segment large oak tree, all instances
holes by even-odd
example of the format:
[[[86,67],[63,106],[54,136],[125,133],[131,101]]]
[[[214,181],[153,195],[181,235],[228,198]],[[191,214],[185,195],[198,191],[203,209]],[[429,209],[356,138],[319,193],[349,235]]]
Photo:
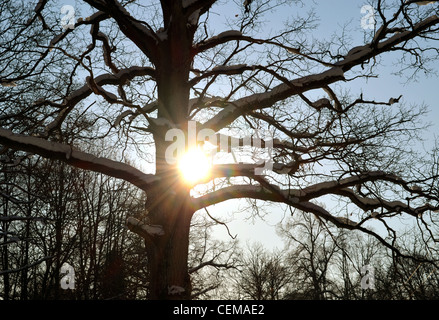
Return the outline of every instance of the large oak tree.
[[[356,96],[341,89],[360,79],[376,76],[379,71],[378,57],[389,52],[398,52],[412,70],[425,70],[438,54],[437,46],[439,23],[437,3],[419,5],[418,1],[375,1],[377,26],[363,44],[349,49],[343,36],[323,42],[310,40],[316,20],[313,15],[300,18],[292,15],[299,1],[238,1],[232,4],[216,0],[168,0],[154,1],[84,0],[84,5],[77,9],[74,26],[60,25],[60,4],[49,0],[40,0],[31,7],[25,2],[8,0],[0,4],[2,33],[0,50],[0,142],[4,152],[10,149],[35,154],[129,181],[147,194],[145,215],[127,218],[129,228],[144,238],[148,259],[150,295],[153,299],[186,298],[191,297],[191,283],[188,270],[188,250],[191,219],[196,211],[230,199],[244,198],[280,203],[316,216],[322,221],[350,230],[356,229],[372,235],[397,255],[405,255],[398,245],[398,233],[388,222],[402,216],[412,217],[424,232],[426,242],[435,241],[439,190],[438,154],[433,151],[429,157],[416,155],[404,146],[416,137],[421,127],[422,108],[406,108],[399,97],[389,97],[388,101],[375,101],[366,93]],[[235,141],[237,152],[269,146],[273,166],[262,175],[258,170],[265,165],[250,160],[246,163],[227,162],[214,164],[204,190],[202,194],[191,193],[192,186],[182,180],[175,163],[170,163],[166,155],[172,142],[166,137],[169,130],[178,128],[187,133],[189,120],[196,121],[196,130],[211,129],[221,141]],[[148,173],[119,159],[107,159],[81,151],[82,143],[92,144],[97,139],[111,139],[120,150],[135,151],[154,165],[154,170]],[[283,28],[267,36],[261,17],[274,10],[290,10],[292,18]],[[346,217],[336,212],[330,212],[316,200],[329,194],[349,203],[352,215]],[[273,137],[248,146],[249,139],[231,140],[235,127],[255,132],[262,130],[270,131]],[[236,9],[223,24],[219,24],[216,13]],[[373,230],[371,221],[384,227],[387,232],[386,237]],[[64,139],[65,128],[76,128],[74,138]],[[99,134],[87,131],[87,126],[99,125]],[[82,10],[92,12],[89,16],[78,18]]]

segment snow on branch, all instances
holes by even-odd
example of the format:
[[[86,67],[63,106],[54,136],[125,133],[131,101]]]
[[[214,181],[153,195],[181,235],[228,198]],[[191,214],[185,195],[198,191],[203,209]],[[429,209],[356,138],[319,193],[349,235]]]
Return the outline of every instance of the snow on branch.
[[[378,208],[382,208],[390,212],[397,212],[399,213],[404,212],[415,217],[421,217],[424,212],[429,211],[436,212],[439,210],[439,206],[434,206],[428,203],[420,206],[413,206],[408,203],[406,203],[399,201],[389,201],[378,198],[370,198],[358,195],[352,190],[348,188],[343,188],[332,193],[334,193],[348,198],[356,205],[360,208],[365,211],[373,210]],[[376,213],[371,216],[376,215]]]
[[[116,95],[112,93],[107,91],[97,84],[91,76],[87,76],[86,78],[86,82],[90,89],[97,95],[99,95],[103,97],[107,102],[111,103],[115,103],[119,100],[118,99]]]
[[[185,292],[185,289],[183,287],[175,285],[173,285],[168,287],[168,294],[171,295],[179,295]]]
[[[372,210],[376,208],[382,208],[388,210],[388,212],[405,212],[409,214],[422,219],[422,214],[427,211],[439,212],[439,206],[433,206],[428,203],[419,207],[411,207],[407,204],[397,201],[388,201],[378,198],[374,199],[361,196],[355,193],[354,191],[347,187],[339,189],[339,186],[345,186],[361,182],[359,177],[350,177],[339,181],[325,182],[300,190],[282,190],[274,186],[258,185],[237,185],[226,187],[200,197],[191,199],[196,210],[227,200],[235,198],[251,198],[266,201],[281,202],[302,211],[314,214],[319,220],[331,222],[338,227],[351,230],[359,230],[374,237],[385,246],[390,249],[398,255],[403,256],[399,249],[375,232],[363,226],[363,222],[373,218],[378,218],[379,214],[374,212],[369,216],[358,222],[352,220],[346,217],[334,216],[323,207],[310,201],[310,197],[317,197],[323,194],[334,194],[349,197],[351,201],[364,211]],[[397,183],[405,188],[407,186],[400,178],[390,175],[386,175],[380,172],[370,173],[370,179],[380,178]]]
[[[249,163],[238,163],[236,164],[217,164],[212,167],[211,172],[209,179],[221,177],[235,177],[240,176],[255,177],[255,170],[258,168],[263,168],[266,163],[255,163],[257,164]],[[278,174],[294,174],[298,170],[300,163],[299,161],[293,161],[287,164],[279,163],[273,163],[272,171]]]
[[[196,45],[196,51],[201,52],[214,47],[220,44],[235,40],[241,40],[243,36],[242,32],[237,30],[228,30],[201,42]]]
[[[433,26],[439,24],[439,16],[433,15],[423,20],[412,26],[411,30],[406,30],[398,33],[380,42],[377,41],[380,39],[380,34],[390,30],[380,28],[372,43],[356,47],[350,50],[343,60],[339,61],[334,65],[342,66],[343,70],[346,71],[352,68],[353,66],[361,64],[374,57],[395,47],[400,44],[404,44],[408,41],[416,37],[421,33]]]
[[[358,222],[352,220],[346,217],[335,216],[319,205],[304,199],[301,190],[277,190],[273,185],[273,189],[262,186],[252,185],[233,185],[235,186],[226,187],[200,197],[192,199],[195,210],[233,198],[249,198],[262,200],[266,201],[281,202],[305,212],[314,214],[318,219],[330,222],[340,228],[352,230],[359,230],[374,237],[384,245],[393,251],[398,255],[403,256],[403,254],[394,246],[372,230],[365,228],[362,224],[365,220]],[[428,204],[418,208],[410,209],[405,205],[398,201],[390,202],[383,201],[382,199],[372,199],[360,197],[348,188],[332,192],[335,194],[341,194],[348,191],[354,203],[359,204],[361,209],[370,209],[370,206],[379,207],[383,206],[389,209],[394,209],[401,208],[410,214],[417,213],[419,215],[428,210],[434,211],[439,209]],[[367,207],[361,206],[361,204],[369,206]]]
[[[428,203],[417,207],[398,201],[389,201],[378,198],[369,198],[356,194],[350,187],[358,186],[367,182],[371,182],[380,180],[390,182],[400,186],[407,191],[414,189],[409,187],[407,182],[397,176],[380,171],[376,171],[337,180],[318,183],[302,189],[279,189],[278,187],[264,184],[262,185],[235,185],[223,188],[206,195],[193,199],[193,204],[196,210],[230,199],[241,198],[250,198],[268,201],[281,202],[305,211],[313,206],[309,201],[320,197],[324,195],[332,194],[347,197],[360,208],[365,211],[382,208],[392,212],[405,212],[414,216],[419,216],[428,211],[435,211],[439,210],[439,206],[434,206]],[[335,223],[343,223],[348,226],[353,226],[357,224],[350,221],[342,221],[331,215],[326,218]],[[241,165],[236,165],[236,169],[247,170],[248,167]]]
[[[211,71],[222,72],[226,74],[230,71],[233,71],[231,72],[245,68],[247,68],[247,65],[245,64],[238,64],[240,65],[236,65],[222,66],[224,65],[214,67]]]
[[[397,247],[387,241],[375,232],[362,226],[361,224],[351,220],[351,219],[344,217],[337,217],[330,214],[327,210],[320,206],[316,204],[309,202],[302,202],[296,208],[306,212],[312,213],[319,218],[324,220],[329,221],[336,225],[337,227],[352,230],[358,230],[370,235],[378,240],[383,245],[391,250],[399,256],[406,257]]]
[[[135,19],[118,0],[113,0],[111,5],[93,3],[93,6],[97,7],[98,9],[109,13],[116,21],[120,27],[120,29],[128,38],[134,42],[139,49],[149,57],[151,61],[155,61],[157,58],[157,44],[159,40],[158,36],[146,22]]]
[[[87,153],[76,150],[74,147],[60,143],[45,140],[40,138],[17,134],[13,133],[12,131],[0,128],[0,144],[4,145],[11,148],[37,154],[50,159],[60,160],[76,167],[101,173],[117,178],[122,179],[131,183],[143,190],[147,190],[158,178],[153,175],[146,174],[135,168],[127,164],[100,157]]]
[[[232,185],[234,186],[225,187],[202,196],[192,199],[192,204],[195,209],[196,210],[225,201],[225,200],[245,198],[257,199],[261,200],[277,202],[286,202],[286,197],[290,198],[291,202],[297,202],[298,190],[292,190],[280,191],[279,193],[275,193],[268,189],[260,185]]]
[[[126,222],[129,229],[143,237],[161,236],[165,235],[163,227],[159,225],[150,225],[140,221],[137,219],[133,217],[128,217]]]
[[[387,173],[382,171],[371,171],[373,172],[362,173],[364,174],[355,175],[343,179],[330,181],[318,183],[311,186],[305,188],[300,191],[300,196],[306,199],[310,199],[318,197],[332,191],[372,181],[383,180],[399,184],[403,184],[404,182],[402,179],[392,174]]]
[[[439,24],[439,17],[434,15],[416,24],[409,30],[396,34],[389,38],[378,43],[373,43],[354,48],[341,60],[325,71],[320,73],[307,76],[293,80],[287,83],[283,83],[265,92],[254,94],[237,100],[232,102],[210,120],[205,123],[205,127],[217,131],[230,124],[239,117],[252,111],[273,106],[277,102],[284,100],[292,96],[300,94],[310,90],[326,87],[330,84],[339,81],[345,80],[344,74],[355,66],[360,65],[366,62],[370,59],[382,53],[390,50],[399,44],[403,44],[419,35],[433,26]],[[231,40],[244,40],[246,37],[240,36],[238,32],[228,31],[202,42],[197,45],[197,49],[201,51]]]
[[[74,91],[68,96],[64,100],[63,104],[56,106],[61,109],[61,110],[57,117],[46,127],[46,132],[48,133],[59,126],[64,120],[70,112],[78,103],[94,93],[93,85],[97,86],[98,89],[105,85],[123,85],[134,78],[142,76],[154,76],[155,70],[149,67],[144,67],[134,66],[129,68],[121,70],[115,74],[108,73],[97,76],[92,82],[88,79],[86,84]],[[53,102],[42,99],[35,101],[34,106],[53,105]],[[99,90],[97,90],[97,91],[99,95]]]
[[[344,73],[341,67],[333,67],[321,73],[307,76],[293,80],[288,83],[283,83],[266,92],[254,94],[229,103],[225,108],[204,124],[204,127],[218,131],[231,123],[236,119],[245,114],[252,111],[273,106],[276,103],[294,95],[324,86],[337,81],[344,80]]]

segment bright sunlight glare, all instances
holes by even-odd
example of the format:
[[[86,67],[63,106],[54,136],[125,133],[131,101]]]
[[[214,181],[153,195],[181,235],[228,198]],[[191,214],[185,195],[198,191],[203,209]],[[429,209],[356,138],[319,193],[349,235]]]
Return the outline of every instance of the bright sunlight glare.
[[[178,164],[179,170],[182,176],[186,183],[191,185],[203,179],[208,177],[210,173],[211,165],[208,157],[200,148],[194,148],[187,151],[180,159]]]

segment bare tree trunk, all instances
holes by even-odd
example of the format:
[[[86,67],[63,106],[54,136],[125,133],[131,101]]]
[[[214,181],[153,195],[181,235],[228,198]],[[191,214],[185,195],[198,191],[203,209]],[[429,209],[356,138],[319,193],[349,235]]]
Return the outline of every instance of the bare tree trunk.
[[[148,259],[150,299],[190,299],[192,287],[188,270],[188,255],[190,224],[194,211],[191,205],[188,187],[183,184],[179,176],[175,165],[169,164],[166,158],[166,150],[170,143],[164,140],[168,126],[154,128],[153,132],[156,148],[156,175],[161,178],[161,182],[148,193],[147,207],[149,212],[148,218],[151,225],[160,225],[163,229],[163,235],[145,238],[146,242]],[[190,88],[188,84],[189,72],[193,57],[191,52],[193,37],[193,31],[188,30],[187,19],[182,12],[178,2],[169,2],[164,10],[165,24],[169,26],[167,32],[167,39],[158,47],[160,58],[156,62],[158,93],[158,118],[165,118],[171,125],[187,131],[189,92]]]
[[[189,197],[181,194],[175,195],[165,193],[161,200],[155,203],[148,216],[150,220],[151,225],[159,225],[163,227],[163,234],[149,238],[145,238],[146,248],[148,256],[149,281],[150,299],[189,299],[191,295],[191,283],[188,271],[188,254],[190,223],[193,212],[188,201]]]
[[[170,142],[165,141],[166,128],[160,128],[155,132],[156,150],[156,174],[161,180],[147,194],[148,224],[162,227],[162,235],[144,235],[148,260],[150,299],[190,299],[192,289],[188,269],[188,255],[190,224],[194,211],[191,205],[189,189],[182,181],[176,166],[168,163],[166,157],[166,149]],[[172,107],[170,100],[166,104],[169,108],[161,109],[158,117],[162,116],[184,130],[187,125],[186,117],[182,119],[182,115],[168,114],[168,112],[184,107],[187,111],[187,96],[181,95],[179,101],[176,89],[176,93],[171,101],[177,104]],[[171,92],[172,84],[164,84],[166,91]]]

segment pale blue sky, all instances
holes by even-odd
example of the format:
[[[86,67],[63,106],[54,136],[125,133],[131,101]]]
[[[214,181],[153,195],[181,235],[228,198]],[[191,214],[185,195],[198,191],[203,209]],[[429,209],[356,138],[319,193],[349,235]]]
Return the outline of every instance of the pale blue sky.
[[[365,97],[387,102],[390,97],[398,97],[401,93],[403,96],[402,101],[408,105],[419,105],[425,103],[431,111],[425,120],[432,124],[431,128],[424,134],[426,148],[432,148],[434,139],[432,135],[439,135],[439,79],[435,77],[427,77],[421,74],[418,81],[406,84],[406,79],[391,74],[395,69],[394,64],[399,62],[399,53],[384,55],[383,60],[384,67],[380,68],[378,79],[370,79],[367,83],[358,81],[351,87],[354,93],[363,90]],[[349,23],[349,34],[352,38],[353,46],[364,44],[363,31],[361,27],[361,20],[364,15],[361,11],[361,7],[367,3],[366,1],[340,0],[320,0],[307,2],[314,7],[317,15],[320,19],[319,26],[312,36],[318,39],[326,39],[335,32],[341,32],[343,24]],[[250,220],[243,220],[251,215],[244,213],[234,214],[235,220],[228,225],[233,235],[237,234],[243,245],[248,241],[256,241],[261,243],[266,247],[270,249],[283,247],[283,243],[276,234],[275,225],[288,215],[289,211],[282,209],[276,204],[272,209],[272,214],[265,216],[265,221],[256,218],[253,225]],[[238,208],[238,201],[232,200],[209,209],[216,217],[227,217]],[[267,24],[267,30],[271,29],[268,24],[276,24],[282,22],[290,13],[282,11],[278,16],[274,16],[272,21]],[[227,232],[224,227],[219,226],[217,231],[221,238],[228,238]],[[306,13],[309,7],[298,8],[298,12]],[[293,17],[297,12],[290,12]]]
[[[390,97],[397,97],[402,93],[404,102],[408,105],[418,105],[425,103],[431,110],[427,120],[433,125],[425,135],[426,147],[431,147],[433,141],[432,136],[439,133],[439,80],[434,77],[428,78],[421,74],[418,81],[404,84],[405,80],[391,74],[394,69],[393,63],[399,62],[398,54],[388,54],[383,59],[384,67],[380,69],[380,78],[370,80],[366,83],[359,81],[351,87],[354,92],[363,91],[368,99],[375,99],[386,102]],[[316,14],[320,19],[319,26],[311,36],[318,39],[327,39],[335,32],[340,33],[344,24],[349,22],[349,26],[346,30],[351,37],[353,46],[364,44],[363,33],[361,26],[361,20],[364,15],[360,8],[368,2],[360,0],[316,0],[314,1],[305,1],[306,6],[302,7],[292,8],[290,12],[284,10],[268,17],[267,22],[264,26],[264,30],[268,32],[272,29],[276,29],[286,18],[307,14],[311,5],[316,9]],[[235,215],[236,221],[229,224],[231,234],[238,234],[239,239],[244,243],[248,240],[260,242],[269,248],[282,245],[274,231],[274,225],[283,219],[289,212],[284,213],[278,206],[274,206],[268,210],[272,213],[266,216],[266,222],[256,219],[254,224],[241,218],[248,218],[250,214],[240,213]],[[218,219],[228,219],[229,215],[239,207],[239,201],[232,200],[208,209]],[[233,17],[237,12],[227,9],[223,11],[216,11],[219,21],[226,16]],[[65,4],[69,4],[77,8],[82,8],[81,1],[77,0],[59,0],[60,7]],[[227,239],[227,232],[224,227],[219,226],[216,233],[219,237]],[[218,30],[224,31],[223,27]],[[228,0],[228,4],[233,3]]]

